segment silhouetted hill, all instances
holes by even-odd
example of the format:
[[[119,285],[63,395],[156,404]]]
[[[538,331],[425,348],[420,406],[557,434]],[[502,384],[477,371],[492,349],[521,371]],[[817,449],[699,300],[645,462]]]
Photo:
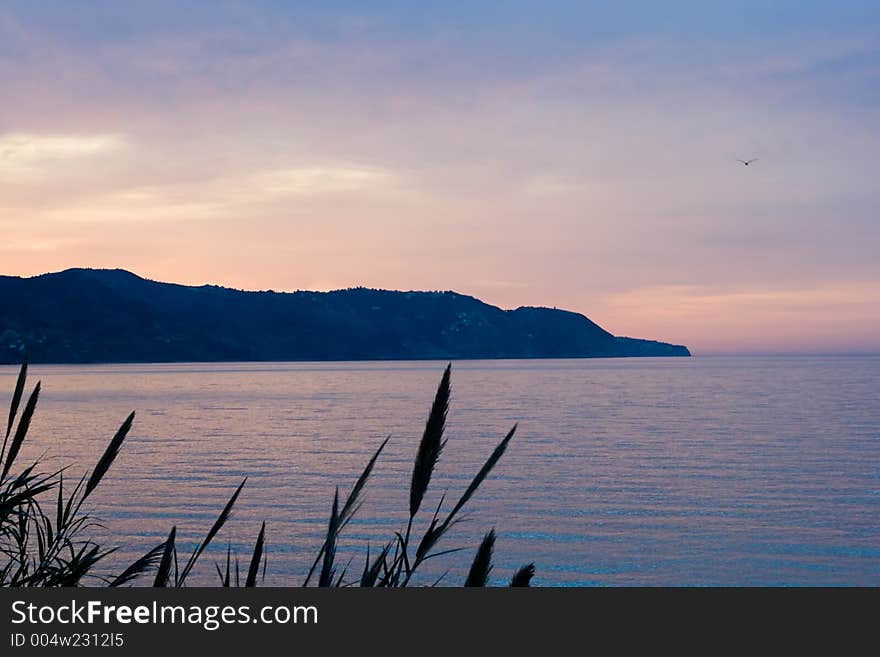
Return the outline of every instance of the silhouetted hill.
[[[506,311],[454,292],[399,292],[359,288],[327,292],[248,292],[213,286],[194,287],[150,281],[123,270],[74,269],[30,278],[0,276],[0,363],[18,363],[26,345],[32,362],[78,363],[109,362],[412,359],[664,356],[689,356],[687,347],[613,336],[581,314],[554,309],[526,307]]]

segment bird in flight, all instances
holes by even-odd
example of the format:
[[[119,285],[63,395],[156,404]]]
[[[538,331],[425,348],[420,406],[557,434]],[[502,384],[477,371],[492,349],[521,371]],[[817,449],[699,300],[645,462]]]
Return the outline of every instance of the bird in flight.
[[[737,159],[738,162],[740,162],[746,166],[747,166],[754,162],[758,160],[758,158],[752,158],[754,159],[747,160]]]

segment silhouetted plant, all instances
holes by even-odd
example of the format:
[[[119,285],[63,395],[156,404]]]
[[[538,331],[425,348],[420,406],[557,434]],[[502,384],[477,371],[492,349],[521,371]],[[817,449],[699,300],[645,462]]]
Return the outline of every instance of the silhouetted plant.
[[[83,505],[110,469],[134,420],[134,413],[129,414],[88,476],[83,475],[70,494],[65,498],[63,471],[39,473],[39,458],[16,474],[13,470],[21,447],[27,435],[40,393],[40,382],[36,384],[20,416],[16,430],[12,432],[26,383],[27,365],[26,359],[21,367],[10,407],[6,433],[0,455],[0,552],[7,560],[0,569],[0,586],[50,587],[79,585],[103,559],[114,552],[115,548],[105,549],[86,536],[97,525],[90,515],[83,511]],[[117,577],[104,581],[112,586],[127,582],[152,568],[158,559],[158,551],[154,549],[125,570]],[[49,511],[50,505],[54,507],[54,514]]]
[[[514,575],[510,583],[510,587],[529,587],[531,580],[534,576],[535,572],[535,566],[533,562],[520,568]]]
[[[19,417],[29,367],[25,358],[19,373],[11,402],[0,458],[0,559],[6,559],[0,568],[0,586],[27,586],[32,587],[77,586],[87,582],[117,586],[127,585],[152,572],[154,587],[183,587],[203,554],[231,516],[247,479],[241,482],[186,562],[181,567],[177,547],[177,527],[172,527],[167,538],[114,577],[95,575],[95,567],[117,549],[102,547],[87,535],[98,524],[83,506],[111,468],[136,418],[133,412],[124,421],[92,470],[81,478],[69,495],[65,496],[63,469],[42,474],[40,458],[15,473],[19,451],[27,436],[40,394],[40,382],[36,384]],[[341,505],[338,487],[335,492],[325,537],[302,585],[308,586],[317,572],[317,586],[409,587],[420,566],[430,559],[458,552],[461,548],[438,549],[441,540],[460,519],[462,510],[503,455],[516,430],[515,425],[499,443],[449,512],[440,520],[445,499],[444,493],[420,538],[412,532],[446,441],[444,435],[451,394],[451,366],[447,366],[440,381],[416,455],[410,485],[409,508],[405,530],[396,533],[371,560],[369,545],[361,575],[347,579],[350,560],[339,570],[338,547],[342,532],[361,507],[363,491],[389,438],[380,444]],[[464,586],[487,586],[496,536],[493,529],[481,540]],[[266,525],[263,521],[251,555],[243,585],[251,588],[266,575]],[[215,563],[221,586],[242,586],[241,563],[228,545],[225,568]],[[528,586],[534,574],[534,564],[527,564],[515,574],[509,586]]]

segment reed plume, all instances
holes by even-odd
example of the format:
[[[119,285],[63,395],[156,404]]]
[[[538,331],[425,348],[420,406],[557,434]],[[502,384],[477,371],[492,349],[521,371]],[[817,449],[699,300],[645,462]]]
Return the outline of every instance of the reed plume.
[[[489,575],[492,569],[492,564],[491,562],[496,536],[493,528],[483,538],[479,546],[464,584],[465,587],[485,587],[488,582]]]
[[[518,570],[511,579],[510,587],[529,587],[531,580],[534,576],[535,572],[535,567],[534,563],[529,563]]]
[[[448,364],[441,379],[417,452],[412,473],[410,491],[410,517],[414,517],[418,511],[430,482],[431,476],[446,443],[443,438],[451,393],[450,381],[451,375],[451,364]]]

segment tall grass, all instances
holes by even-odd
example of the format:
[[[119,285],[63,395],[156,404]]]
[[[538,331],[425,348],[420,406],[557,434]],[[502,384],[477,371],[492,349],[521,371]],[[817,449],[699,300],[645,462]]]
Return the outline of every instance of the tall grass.
[[[22,466],[18,456],[28,434],[40,395],[41,383],[37,382],[19,414],[27,383],[28,365],[26,358],[21,366],[12,397],[0,457],[0,587],[43,587],[92,585],[125,586],[140,581],[158,587],[184,587],[203,556],[231,516],[247,480],[241,481],[193,552],[187,556],[178,554],[176,525],[170,529],[167,538],[116,575],[99,574],[99,565],[118,548],[101,546],[93,537],[97,523],[87,502],[112,467],[135,421],[134,411],[122,423],[97,462],[69,491],[65,484],[65,469],[45,471],[41,458]],[[365,562],[357,574],[350,570],[352,559],[343,563],[339,553],[339,538],[361,507],[364,490],[389,439],[380,444],[343,500],[335,490],[324,537],[302,586],[337,587],[403,587],[415,585],[424,562],[463,551],[443,544],[449,530],[461,520],[463,509],[500,460],[517,430],[515,424],[491,453],[455,503],[444,513],[446,495],[423,522],[423,503],[446,443],[444,436],[451,395],[451,365],[444,370],[414,457],[405,526],[394,533],[378,552],[372,553],[367,545]],[[242,578],[242,559],[228,547],[224,566],[215,562],[219,585],[253,587],[265,579],[267,567],[267,526],[263,521]],[[496,535],[493,527],[478,546],[464,586],[488,586]],[[514,574],[509,586],[528,586],[534,574],[534,564],[527,564]],[[413,528],[425,526],[420,535]]]

